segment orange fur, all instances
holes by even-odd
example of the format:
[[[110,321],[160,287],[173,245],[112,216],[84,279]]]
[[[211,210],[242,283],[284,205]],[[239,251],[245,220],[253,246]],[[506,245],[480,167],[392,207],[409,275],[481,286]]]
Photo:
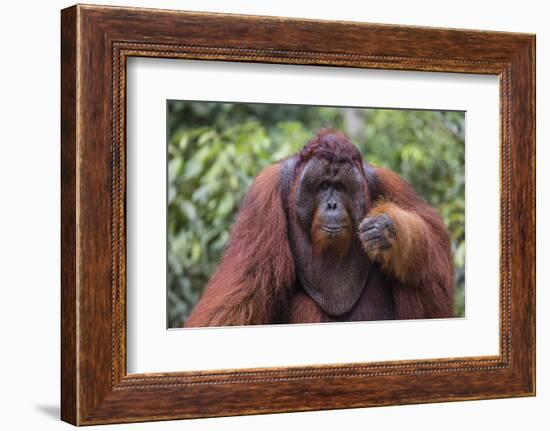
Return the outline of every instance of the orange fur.
[[[245,199],[231,233],[231,238],[217,271],[211,279],[199,302],[185,323],[185,326],[222,326],[272,323],[278,314],[285,314],[284,308],[289,301],[290,290],[294,287],[294,262],[288,241],[286,219],[282,201],[279,180],[279,165],[272,165],[264,170],[257,178]]]
[[[424,252],[429,246],[427,243],[430,238],[429,230],[426,224],[421,217],[412,212],[407,211],[392,202],[382,201],[369,212],[368,216],[375,216],[383,214],[387,214],[392,220],[394,225],[395,231],[394,237],[390,239],[391,246],[387,249],[374,249],[366,252],[372,259],[379,262],[384,270],[393,275],[401,282],[417,284],[420,282],[419,278],[422,272],[417,269],[423,264]]]
[[[348,213],[346,213],[346,223],[348,227],[342,232],[337,235],[332,236],[321,230],[318,216],[318,212],[317,210],[314,216],[311,230],[312,246],[314,254],[318,256],[325,254],[338,261],[345,257],[349,251],[352,240],[351,221]]]
[[[304,293],[298,293],[292,298],[289,313],[289,322],[294,323],[318,323],[331,321],[319,306],[311,297]]]
[[[377,186],[381,198],[367,216],[385,213],[393,220],[396,232],[390,248],[373,252],[369,256],[380,263],[384,271],[395,277],[397,281],[393,288],[393,294],[397,317],[401,319],[416,318],[453,317],[453,309],[454,275],[449,236],[444,222],[434,209],[415,193],[413,189],[397,174],[387,169],[377,168]]]

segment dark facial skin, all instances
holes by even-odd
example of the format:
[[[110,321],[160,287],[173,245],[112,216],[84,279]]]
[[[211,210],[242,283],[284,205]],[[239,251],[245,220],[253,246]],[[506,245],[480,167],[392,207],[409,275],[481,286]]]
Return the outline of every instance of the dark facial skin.
[[[298,231],[291,227],[292,243],[297,244],[295,252],[298,265],[298,275],[302,286],[327,314],[338,317],[349,311],[357,301],[366,282],[369,270],[369,266],[358,235],[360,222],[364,219],[367,208],[365,179],[357,166],[350,162],[329,161],[313,157],[302,169],[295,196],[296,215],[301,227]]]
[[[344,163],[330,162],[326,160],[314,158],[307,163],[302,172],[297,194],[297,212],[300,221],[305,230],[310,231],[314,219],[318,222],[319,228],[330,234],[340,234],[346,229],[354,228],[356,230],[366,211],[366,207],[364,187],[364,181],[357,167],[349,162]]]
[[[346,197],[344,185],[340,182],[327,179],[320,184],[317,194],[316,200],[318,209],[316,213],[319,228],[323,231],[332,236],[337,235],[346,229],[349,229],[351,221],[346,206]]]

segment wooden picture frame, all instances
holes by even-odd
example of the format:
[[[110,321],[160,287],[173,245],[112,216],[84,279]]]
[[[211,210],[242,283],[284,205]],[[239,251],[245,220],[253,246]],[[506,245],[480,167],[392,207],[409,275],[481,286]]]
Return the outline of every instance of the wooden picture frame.
[[[61,419],[79,425],[360,407],[535,395],[535,35],[386,25],[110,7],[77,5],[62,11],[61,35],[62,207],[62,232]],[[500,354],[496,356],[236,370],[145,374],[126,374],[125,147],[125,64],[131,56],[313,65],[400,70],[454,72],[499,75],[500,88],[501,213],[500,228]]]

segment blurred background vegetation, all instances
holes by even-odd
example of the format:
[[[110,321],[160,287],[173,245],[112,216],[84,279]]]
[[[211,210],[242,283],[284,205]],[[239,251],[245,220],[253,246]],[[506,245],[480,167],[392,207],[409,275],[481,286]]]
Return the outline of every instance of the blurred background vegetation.
[[[168,322],[169,327],[179,327],[196,303],[215,269],[229,237],[229,232],[240,203],[256,175],[265,167],[300,150],[318,128],[333,127],[342,131],[357,145],[367,162],[392,169],[404,177],[422,197],[439,210],[451,234],[455,266],[456,297],[455,308],[457,316],[464,316],[465,213],[464,126],[464,112],[345,108],[287,105],[169,101],[168,106]]]

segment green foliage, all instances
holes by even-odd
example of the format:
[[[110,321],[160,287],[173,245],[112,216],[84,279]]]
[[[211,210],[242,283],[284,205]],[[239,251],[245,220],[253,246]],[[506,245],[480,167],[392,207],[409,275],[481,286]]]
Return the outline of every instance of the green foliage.
[[[265,167],[300,150],[319,127],[334,127],[343,131],[355,142],[369,163],[390,168],[401,174],[427,201],[438,209],[451,233],[455,263],[457,315],[464,316],[464,271],[465,255],[464,230],[464,113],[427,111],[335,108],[286,105],[215,103],[170,101],[168,105],[169,142],[168,147],[168,296],[170,328],[180,326],[185,316],[192,310],[208,280],[213,273],[229,237],[229,232],[240,203],[256,175]]]

